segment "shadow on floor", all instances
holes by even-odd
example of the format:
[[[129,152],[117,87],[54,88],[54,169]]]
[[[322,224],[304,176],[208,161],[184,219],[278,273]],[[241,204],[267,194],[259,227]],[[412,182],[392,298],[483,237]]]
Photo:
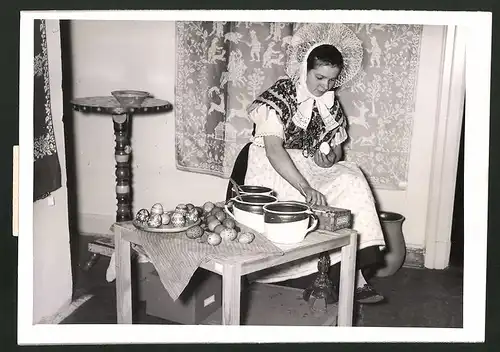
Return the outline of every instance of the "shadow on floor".
[[[459,268],[452,267],[445,270],[435,270],[403,268],[394,275],[387,278],[377,278],[371,281],[375,288],[387,297],[387,303],[376,305],[365,305],[361,306],[358,326],[385,327],[434,327],[461,328],[463,323],[463,271]],[[85,294],[91,294],[95,296],[85,303],[64,320],[62,324],[80,323],[78,324],[107,323],[112,324],[116,323],[116,311],[115,284],[106,282],[106,271],[110,258],[102,257],[90,272],[81,272],[75,285],[75,298]],[[136,304],[137,308],[134,313],[134,322],[141,324],[176,324],[162,319],[146,315],[144,303]],[[85,252],[86,244],[91,237],[81,236],[81,247],[83,252],[80,256],[83,264],[89,255]],[[294,287],[304,289],[311,283],[298,281]]]

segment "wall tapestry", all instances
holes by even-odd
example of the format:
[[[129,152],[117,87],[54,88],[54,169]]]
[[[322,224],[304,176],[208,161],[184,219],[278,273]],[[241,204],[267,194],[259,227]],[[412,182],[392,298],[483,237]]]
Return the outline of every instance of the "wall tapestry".
[[[33,112],[34,128],[34,201],[44,198],[52,192],[61,187],[61,169],[58,157],[52,119],[50,92],[49,72],[45,20],[34,20],[34,108]]]
[[[257,95],[285,75],[286,48],[294,32],[302,24],[282,23],[238,22],[176,22],[177,54],[176,67],[176,160],[178,169],[229,178],[238,152],[249,141],[253,125],[246,115],[245,109]],[[371,184],[376,188],[398,189],[406,188],[416,86],[416,78],[418,71],[422,25],[347,24],[362,40],[365,51],[363,62],[363,76],[351,85],[338,91],[339,99],[348,117],[350,138],[345,145],[346,159],[355,162],[362,168]]]

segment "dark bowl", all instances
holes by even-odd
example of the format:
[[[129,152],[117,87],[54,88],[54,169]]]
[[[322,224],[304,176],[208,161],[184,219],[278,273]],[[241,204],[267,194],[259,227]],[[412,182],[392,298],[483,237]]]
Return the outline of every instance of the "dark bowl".
[[[238,187],[240,188],[240,190],[246,193],[254,193],[252,194],[259,193],[266,193],[274,191],[271,188],[262,186],[246,185],[242,185]]]
[[[232,202],[234,207],[240,210],[257,214],[263,214],[263,206],[272,203],[277,202],[277,198],[273,196],[266,195],[252,194],[243,194],[245,195],[235,197]]]
[[[241,193],[246,194],[244,193],[251,194],[263,194],[271,192],[274,190],[268,187],[251,185],[240,185],[239,188]],[[232,191],[232,195],[233,197],[237,196],[236,190],[235,189],[233,185]]]
[[[305,203],[297,202],[284,201],[265,205],[263,208],[264,214],[264,221],[267,223],[286,223],[304,220],[311,216],[311,211],[309,206]]]

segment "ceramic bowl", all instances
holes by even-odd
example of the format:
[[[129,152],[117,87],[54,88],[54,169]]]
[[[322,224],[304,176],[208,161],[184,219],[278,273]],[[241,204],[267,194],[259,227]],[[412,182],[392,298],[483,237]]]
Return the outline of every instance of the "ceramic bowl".
[[[240,193],[243,195],[251,194],[264,195],[270,195],[272,196],[274,192],[272,188],[262,186],[250,185],[241,185],[239,186],[240,190]],[[234,197],[238,196],[237,195],[233,185],[232,191],[233,197]]]
[[[277,202],[276,196],[255,194],[245,194],[232,198],[225,206],[226,213],[238,222],[258,232],[262,233],[264,230],[264,213],[263,208],[265,205]]]
[[[281,201],[263,206],[264,216],[264,235],[272,242],[283,244],[293,244],[298,243],[304,240],[307,234],[316,229],[319,221],[317,216],[313,213],[310,207],[306,203],[287,201]]]
[[[120,104],[124,108],[136,108],[141,107],[142,103],[146,98],[151,97],[150,93],[144,91],[130,90],[119,90],[111,92],[111,93]]]

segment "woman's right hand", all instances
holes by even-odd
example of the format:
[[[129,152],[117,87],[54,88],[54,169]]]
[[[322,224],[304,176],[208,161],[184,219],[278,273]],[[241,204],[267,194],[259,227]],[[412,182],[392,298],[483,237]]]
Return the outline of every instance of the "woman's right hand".
[[[306,199],[306,202],[309,204],[326,206],[327,204],[326,197],[320,192],[309,186],[305,187],[302,187],[303,192]]]

